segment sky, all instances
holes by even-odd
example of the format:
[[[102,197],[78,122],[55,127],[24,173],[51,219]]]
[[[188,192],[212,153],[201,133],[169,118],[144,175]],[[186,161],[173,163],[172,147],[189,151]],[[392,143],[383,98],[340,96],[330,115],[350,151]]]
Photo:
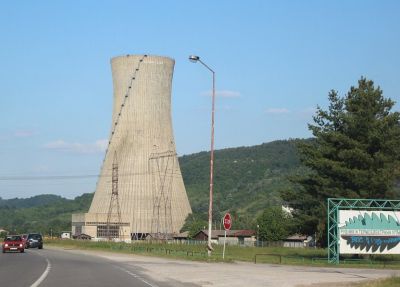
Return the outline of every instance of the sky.
[[[211,89],[212,85],[211,73],[201,65],[188,62],[188,55],[197,55],[216,72],[215,149],[255,145],[276,140],[312,137],[306,125],[311,122],[317,106],[328,107],[328,91],[335,89],[343,96],[363,76],[374,81],[383,91],[385,97],[400,102],[399,72],[400,62],[400,1],[343,0],[335,1],[239,1],[232,0],[174,1],[69,1],[0,1],[0,196],[4,199],[19,197],[24,198],[42,194],[55,194],[70,198],[94,191],[110,131],[113,93],[110,61],[112,57],[129,54],[146,54],[166,56],[175,59],[172,94],[172,114],[175,139],[178,155],[210,150]],[[400,106],[396,103],[394,110],[398,111]]]

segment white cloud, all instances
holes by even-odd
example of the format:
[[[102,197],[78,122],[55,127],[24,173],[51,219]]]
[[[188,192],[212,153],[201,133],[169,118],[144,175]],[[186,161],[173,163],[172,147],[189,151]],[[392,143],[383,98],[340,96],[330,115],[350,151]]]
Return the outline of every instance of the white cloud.
[[[36,134],[36,132],[32,130],[17,130],[13,132],[13,136],[15,137],[22,138],[30,137]]]
[[[285,108],[270,108],[266,110],[266,113],[271,114],[286,114],[290,113],[290,110],[289,110]]]
[[[0,141],[8,141],[20,138],[28,138],[36,135],[38,131],[26,129],[21,129],[19,130],[9,131],[5,133],[0,134]]]
[[[100,139],[102,140],[98,140],[93,143],[78,143],[76,142],[72,143],[66,142],[63,140],[59,140],[48,143],[44,145],[44,148],[52,150],[82,154],[86,154],[101,153],[105,151],[107,147],[108,143],[108,139]]]
[[[240,92],[236,91],[224,90],[217,90],[215,93],[217,97],[231,98],[235,98],[240,97]],[[204,96],[212,96],[212,91],[208,91],[201,94]]]

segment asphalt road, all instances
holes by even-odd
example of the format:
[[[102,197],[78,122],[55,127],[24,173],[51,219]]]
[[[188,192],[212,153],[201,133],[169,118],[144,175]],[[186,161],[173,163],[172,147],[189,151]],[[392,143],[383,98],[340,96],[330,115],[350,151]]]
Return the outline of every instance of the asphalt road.
[[[47,267],[47,263],[45,258],[26,251],[25,253],[0,253],[0,286],[31,286],[41,275]]]
[[[105,258],[60,251],[61,250],[33,249],[29,249],[22,253],[0,253],[0,286],[13,287],[53,287],[87,286],[106,287],[110,286],[117,287],[121,286],[125,287],[129,286],[142,287],[160,287],[175,286],[172,284],[155,282],[143,275],[139,267],[109,260]]]

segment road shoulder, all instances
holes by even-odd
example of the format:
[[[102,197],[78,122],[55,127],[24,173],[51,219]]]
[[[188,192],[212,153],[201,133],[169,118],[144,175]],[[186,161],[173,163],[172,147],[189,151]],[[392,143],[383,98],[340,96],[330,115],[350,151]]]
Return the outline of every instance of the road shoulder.
[[[400,270],[364,269],[336,268],[282,265],[264,264],[255,264],[246,262],[224,263],[212,263],[153,257],[130,254],[125,254],[97,251],[65,249],[57,247],[50,247],[53,249],[63,250],[64,251],[103,257],[126,266],[139,267],[145,275],[157,281],[162,282],[174,281],[181,286],[283,286],[287,287],[306,286],[331,286],[338,283],[350,283],[394,276],[400,276]]]

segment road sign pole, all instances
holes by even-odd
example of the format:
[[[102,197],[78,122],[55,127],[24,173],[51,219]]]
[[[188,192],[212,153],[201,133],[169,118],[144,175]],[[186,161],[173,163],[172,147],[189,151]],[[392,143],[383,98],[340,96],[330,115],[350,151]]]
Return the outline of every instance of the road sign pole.
[[[231,229],[232,221],[231,215],[228,213],[226,213],[223,218],[223,223],[225,231],[224,234],[224,238],[223,255],[223,259],[224,261],[225,254],[226,238],[227,230],[229,230]]]
[[[226,229],[224,232],[224,238],[223,253],[223,261],[225,256],[225,252],[226,238]]]

